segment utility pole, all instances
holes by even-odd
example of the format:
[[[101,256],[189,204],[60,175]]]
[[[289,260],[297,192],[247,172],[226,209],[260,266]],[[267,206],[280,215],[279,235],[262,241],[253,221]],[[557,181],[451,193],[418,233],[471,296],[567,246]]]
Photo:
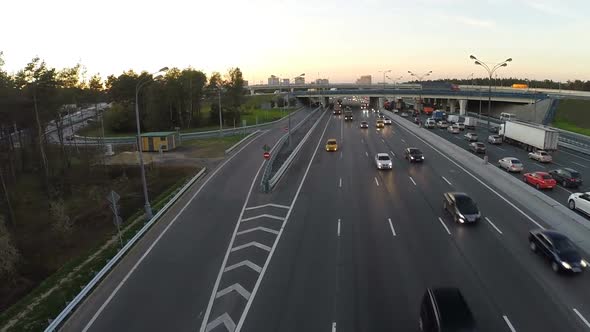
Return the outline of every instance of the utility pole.
[[[222,134],[222,120],[221,101],[221,87],[219,87],[218,90],[218,107],[219,125],[219,135],[221,138]]]

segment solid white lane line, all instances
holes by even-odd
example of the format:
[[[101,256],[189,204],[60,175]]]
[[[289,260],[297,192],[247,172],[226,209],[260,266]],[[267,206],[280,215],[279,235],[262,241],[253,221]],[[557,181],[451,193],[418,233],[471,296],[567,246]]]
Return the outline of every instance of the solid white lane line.
[[[193,201],[195,198],[207,184],[226,164],[236,156],[252,142],[257,140],[253,139],[248,142],[234,154],[219,166],[201,186],[182,208],[178,213],[152,243],[140,258],[133,266],[119,283],[102,305],[99,308],[81,332],[86,332],[88,330],[117,293],[123,285],[142,262],[153,249],[163,236],[176,221],[179,217]],[[242,215],[257,177],[262,168],[265,165],[263,161],[252,181],[250,189],[248,193],[242,209]],[[237,222],[236,231],[239,224]],[[261,137],[262,135],[257,136]]]
[[[368,152],[365,152],[366,156],[367,158],[368,156]]]
[[[416,186],[416,183],[412,177],[411,176],[409,177],[412,183]]]
[[[278,235],[273,245],[270,253],[257,280],[253,290],[244,310],[241,315],[240,319],[234,332],[240,332],[242,325],[243,325],[256,294],[264,277],[266,271],[272,258],[278,244],[282,236],[284,229],[287,225],[290,216],[297,201],[303,185],[304,184],[314,159],[317,154],[319,147],[322,142],[329,123],[329,120],[325,126],[311,158],[304,173],[303,177],[298,187],[285,219],[283,226],[280,230]],[[204,324],[201,328],[201,332],[204,330]]]
[[[341,189],[342,185],[342,178],[340,178],[339,181],[339,186]]]
[[[407,142],[402,138],[401,141],[405,143]]]
[[[442,179],[450,185],[452,185],[450,181],[443,176],[442,175]]]
[[[508,326],[511,332],[516,332],[516,329],[515,329],[506,315],[503,315],[503,318],[505,322]]]
[[[390,150],[391,155],[395,157],[395,153],[394,152]]]
[[[392,223],[391,218],[388,218],[388,220],[393,236],[396,236],[396,232],[395,231]]]
[[[565,188],[560,186],[556,186],[556,187],[561,189],[569,193],[569,194],[573,194],[573,192]]]
[[[573,308],[573,310],[577,315],[584,323],[589,329],[590,327],[590,323],[586,320],[576,308]]]
[[[564,167],[564,165],[556,162],[554,161],[552,161],[552,163],[559,166]]]
[[[495,147],[498,149],[503,151],[507,151],[506,150],[497,146]]]
[[[503,234],[501,230],[493,223],[492,222],[488,217],[485,217],[485,219],[490,225],[494,227],[494,228],[498,233]]]
[[[445,229],[448,234],[451,235],[451,233],[449,229],[440,216],[438,219]]]
[[[590,159],[584,158],[580,156],[574,154],[563,150],[560,150],[561,153],[565,153],[575,157],[583,160],[588,161],[590,162]]]
[[[340,237],[341,227],[341,219],[338,219],[337,230],[337,236]]]
[[[504,197],[499,193],[469,171],[460,165],[452,159],[443,153],[432,145],[409,130],[399,125],[399,127],[403,129],[421,141],[435,151],[440,155],[445,158],[474,179],[501,199],[538,227],[545,230],[545,227],[540,224],[530,216],[521,209]]]
[[[379,185],[379,183],[376,177],[374,177],[375,182],[378,187]]]
[[[580,166],[584,168],[587,168],[587,166],[576,162],[572,161],[572,163]]]

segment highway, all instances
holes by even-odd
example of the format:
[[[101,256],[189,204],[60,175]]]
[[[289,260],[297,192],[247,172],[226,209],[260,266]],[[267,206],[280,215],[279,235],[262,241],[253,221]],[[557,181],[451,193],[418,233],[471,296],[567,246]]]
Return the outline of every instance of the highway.
[[[463,168],[436,148],[395,122],[406,121],[397,116],[393,124],[377,131],[374,114],[363,114],[355,108],[353,123],[326,113],[286,176],[271,195],[262,194],[258,189],[261,164],[259,144],[275,142],[282,133],[279,127],[243,147],[214,174],[210,174],[197,192],[171,223],[165,222],[153,231],[152,240],[163,229],[167,230],[152,247],[148,241],[134,250],[70,319],[63,331],[228,331],[417,331],[419,304],[426,286],[455,286],[461,289],[482,331],[590,331],[590,274],[569,276],[554,274],[547,263],[528,249],[527,232],[536,226],[529,220],[543,220],[543,211],[533,211],[510,201],[509,193],[502,197],[465,172]],[[442,194],[448,191],[466,191],[478,202],[484,218],[475,225],[457,225],[442,211]],[[403,150],[409,146],[421,148],[427,158],[423,164],[411,164],[403,159]],[[393,171],[377,171],[373,156],[379,152],[389,153],[393,160]],[[337,138],[340,151],[328,153],[322,148],[328,138]],[[369,120],[369,129],[359,129],[359,121]]]
[[[551,153],[553,160],[551,163],[541,163],[528,158],[528,152],[519,147],[504,143],[497,145],[487,143],[487,137],[493,134],[488,131],[487,127],[483,124],[474,130],[469,130],[463,131],[459,134],[454,134],[450,133],[445,129],[433,128],[432,132],[461,147],[467,150],[469,149],[469,143],[464,136],[467,132],[473,132],[477,133],[479,141],[485,144],[488,157],[490,163],[497,164],[499,159],[506,157],[516,157],[524,164],[524,172],[511,174],[521,180],[524,173],[537,171],[546,172],[554,169],[567,167],[575,169],[581,174],[583,178],[590,173],[590,156],[563,149]],[[587,181],[579,188],[565,188],[560,185],[551,190],[542,190],[545,194],[567,207],[568,196],[575,192],[585,192],[590,191],[590,178],[586,177]],[[426,115],[421,115],[420,117],[424,124],[427,117]],[[407,121],[413,121],[413,117],[407,117]],[[482,159],[484,154],[479,154]]]

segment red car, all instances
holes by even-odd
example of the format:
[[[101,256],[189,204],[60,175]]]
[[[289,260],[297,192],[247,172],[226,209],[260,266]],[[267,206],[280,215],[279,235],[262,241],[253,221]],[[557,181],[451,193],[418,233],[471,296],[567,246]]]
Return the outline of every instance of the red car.
[[[545,172],[535,172],[531,173],[525,173],[523,179],[524,182],[533,185],[538,189],[553,189],[556,185],[556,180],[552,178],[550,174]]]

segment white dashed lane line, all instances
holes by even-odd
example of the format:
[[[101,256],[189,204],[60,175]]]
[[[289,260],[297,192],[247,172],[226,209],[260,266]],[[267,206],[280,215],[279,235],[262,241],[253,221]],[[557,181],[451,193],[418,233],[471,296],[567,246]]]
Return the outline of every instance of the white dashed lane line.
[[[503,318],[505,322],[509,328],[511,332],[516,332],[516,329],[515,329],[506,315],[504,315]]]
[[[374,179],[377,186],[379,186],[379,183],[376,177]]]
[[[448,234],[451,235],[451,233],[449,229],[440,216],[438,219],[445,229]]]
[[[576,162],[572,161],[572,163],[581,166],[579,167],[587,168],[587,166]]]
[[[487,217],[483,218],[500,234],[503,234],[501,230]]]
[[[451,182],[443,176],[442,175],[442,179],[450,185],[452,186]]]
[[[392,222],[391,218],[388,218],[388,223],[389,221],[390,228],[394,237],[396,236],[396,233],[394,228]]]
[[[576,314],[584,323],[588,328],[590,328],[590,324],[583,315],[582,317],[581,313],[575,308],[573,308],[573,310]]]
[[[414,185],[416,186],[416,183],[412,177],[410,176],[409,178]]]

